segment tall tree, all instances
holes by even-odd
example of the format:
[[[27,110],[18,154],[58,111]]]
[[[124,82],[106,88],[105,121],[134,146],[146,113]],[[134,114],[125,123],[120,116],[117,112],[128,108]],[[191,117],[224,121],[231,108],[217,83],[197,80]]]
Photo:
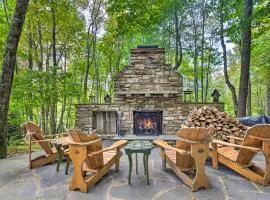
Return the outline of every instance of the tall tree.
[[[266,99],[265,103],[266,101],[265,110],[265,114],[269,116],[270,116],[270,80],[268,80],[266,86]]]
[[[9,33],[7,39],[5,48],[4,59],[2,69],[2,73],[0,85],[0,97],[1,95],[0,102],[0,158],[5,158],[7,154],[6,140],[8,129],[8,119],[9,103],[11,91],[14,72],[16,64],[16,57],[17,49],[23,26],[26,12],[28,6],[29,0],[17,0],[12,22]]]
[[[101,13],[102,5],[103,1],[101,0],[92,0],[89,4],[89,8],[90,16],[87,34],[87,42],[86,40],[87,45],[86,49],[87,53],[86,60],[86,69],[84,77],[84,96],[85,100],[87,98],[88,82],[88,78],[91,65],[95,62],[96,56],[96,45],[97,35],[100,23],[102,18]]]
[[[192,27],[193,41],[194,51],[193,62],[194,80],[194,88],[195,102],[198,102],[199,96],[199,91],[198,93],[199,88],[198,81],[198,28],[196,18],[196,13],[192,13]]]
[[[237,112],[237,116],[240,117],[246,116],[247,98],[248,94],[248,90],[250,71],[250,64],[251,44],[251,26],[252,16],[253,0],[245,0],[244,3],[244,8],[243,13],[244,11],[242,29],[241,60],[241,72],[240,77],[239,94]]]
[[[55,12],[56,2],[53,0],[51,0],[50,3],[51,14],[52,20],[52,56],[53,64],[52,71],[53,79],[52,92],[51,103],[50,110],[51,108],[50,123],[51,131],[52,133],[56,133],[57,119],[57,86],[56,82],[57,72],[57,68],[58,64],[57,59],[56,40],[56,10]]]
[[[180,66],[182,62],[183,58],[183,54],[182,39],[183,25],[182,14],[182,10],[183,9],[179,8],[177,1],[175,1],[174,4],[175,4],[174,9],[174,16],[175,34],[175,63],[174,70],[177,70]],[[180,17],[180,21],[179,22],[179,17]],[[181,6],[183,6],[182,4]],[[179,15],[180,12],[180,16]]]
[[[232,94],[232,98],[234,107],[234,113],[237,114],[237,98],[235,86],[232,84],[229,78],[228,70],[227,55],[227,49],[224,38],[224,1],[222,0],[220,0],[219,10],[220,16],[220,39],[222,48],[223,64],[223,68],[225,80],[226,84],[230,90]]]
[[[204,50],[205,34],[205,0],[202,0],[201,4],[203,5],[201,5],[202,9],[201,7],[202,17],[202,22],[201,26],[202,30],[201,45],[201,100],[203,103],[204,99]]]

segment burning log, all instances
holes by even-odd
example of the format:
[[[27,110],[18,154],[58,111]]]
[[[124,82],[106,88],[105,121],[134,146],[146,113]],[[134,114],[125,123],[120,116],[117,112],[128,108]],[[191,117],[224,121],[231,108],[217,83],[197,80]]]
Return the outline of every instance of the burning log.
[[[248,127],[242,124],[235,118],[231,116],[225,112],[219,112],[218,109],[205,106],[198,109],[193,109],[192,113],[188,116],[186,121],[180,126],[185,127],[207,127],[212,126],[216,129],[215,130],[212,134],[212,136],[216,139],[220,139],[226,141],[230,140],[229,139],[230,134],[231,135],[239,137],[244,137],[245,133],[248,128]]]

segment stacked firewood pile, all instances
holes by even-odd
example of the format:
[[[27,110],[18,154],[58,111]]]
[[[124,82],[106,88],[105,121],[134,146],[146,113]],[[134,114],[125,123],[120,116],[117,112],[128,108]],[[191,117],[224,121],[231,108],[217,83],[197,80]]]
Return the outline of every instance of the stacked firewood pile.
[[[231,135],[239,137],[244,137],[244,135],[248,127],[242,124],[235,118],[229,115],[225,112],[221,112],[216,109],[217,108],[212,108],[205,106],[198,109],[194,109],[191,114],[187,117],[187,119],[182,125],[182,127],[207,127],[212,126],[216,129],[215,130],[212,135],[215,139],[219,139],[222,140],[227,141],[230,139],[227,137]]]

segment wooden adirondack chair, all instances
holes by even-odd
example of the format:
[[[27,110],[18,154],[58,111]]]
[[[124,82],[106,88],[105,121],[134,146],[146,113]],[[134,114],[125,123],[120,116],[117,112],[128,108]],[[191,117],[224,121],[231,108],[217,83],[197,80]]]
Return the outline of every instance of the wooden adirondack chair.
[[[58,159],[58,155],[57,151],[51,148],[50,141],[52,141],[52,139],[46,139],[39,127],[34,123],[29,121],[22,124],[22,125],[29,137],[29,168],[31,169],[37,167],[38,167],[51,163],[56,160]],[[38,143],[45,152],[45,155],[40,156],[36,158],[32,159],[32,140],[33,140]],[[57,134],[58,136],[64,134]]]
[[[207,177],[205,173],[205,162],[207,158],[209,149],[210,135],[213,129],[211,128],[181,128],[177,134],[179,138],[176,142],[176,147],[174,147],[162,140],[156,140],[153,142],[161,148],[161,153],[163,169],[166,170],[166,162],[168,162],[170,166],[177,176],[194,191],[196,191],[200,188],[209,188],[209,182]]]
[[[119,164],[120,158],[122,154],[120,150],[123,146],[127,144],[127,140],[122,140],[115,142],[112,146],[102,149],[102,143],[100,137],[95,134],[83,134],[78,130],[74,129],[70,129],[69,132],[70,141],[69,144],[70,153],[70,157],[73,163],[74,168],[73,175],[69,183],[69,189],[72,190],[78,189],[82,192],[88,192],[88,188],[93,185],[101,179],[103,175],[107,173],[112,165],[115,164],[115,171],[118,172],[119,170]]]
[[[218,168],[218,163],[221,163],[235,171],[251,181],[258,183],[265,186],[269,183],[270,179],[270,124],[259,124],[261,125],[256,125],[248,129],[244,138],[231,137],[230,143],[218,140],[213,140],[212,143],[211,153],[210,154],[212,158],[212,167],[216,169]],[[265,169],[263,169],[251,161],[258,152],[263,152],[266,162],[265,163]],[[239,145],[232,142],[236,140],[242,141],[243,142]]]

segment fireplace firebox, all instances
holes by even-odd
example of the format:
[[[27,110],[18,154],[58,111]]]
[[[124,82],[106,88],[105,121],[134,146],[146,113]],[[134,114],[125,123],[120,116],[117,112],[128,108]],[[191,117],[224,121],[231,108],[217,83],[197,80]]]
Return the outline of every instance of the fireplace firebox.
[[[135,111],[133,112],[134,126],[134,134],[140,136],[138,135],[151,136],[158,136],[158,135],[162,134],[162,111],[156,111],[152,112],[144,111]]]

